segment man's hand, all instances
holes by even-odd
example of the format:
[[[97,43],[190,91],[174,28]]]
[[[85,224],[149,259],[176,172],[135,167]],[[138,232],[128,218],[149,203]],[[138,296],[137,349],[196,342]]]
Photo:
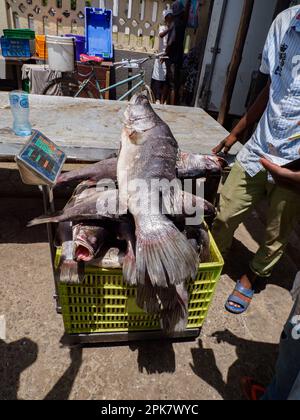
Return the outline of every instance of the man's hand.
[[[224,151],[225,154],[229,154],[228,153],[232,147],[238,140],[238,138],[233,134],[231,134],[223,140],[220,144],[215,147],[212,151],[215,154],[217,154],[223,151]]]
[[[266,170],[270,172],[275,182],[279,185],[286,188],[291,189],[300,193],[300,172],[294,172],[287,169],[274,164],[268,160],[262,157],[261,163]]]

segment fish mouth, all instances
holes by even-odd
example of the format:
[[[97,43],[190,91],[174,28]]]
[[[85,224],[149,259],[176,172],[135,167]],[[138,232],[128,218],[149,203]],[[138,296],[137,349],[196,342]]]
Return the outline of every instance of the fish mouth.
[[[149,103],[149,100],[146,94],[147,93],[138,93],[134,95],[133,96],[128,104],[131,105],[144,105]]]
[[[88,249],[82,245],[80,245],[76,248],[75,255],[75,260],[78,262],[82,261],[87,262],[88,262],[92,261],[93,257]]]

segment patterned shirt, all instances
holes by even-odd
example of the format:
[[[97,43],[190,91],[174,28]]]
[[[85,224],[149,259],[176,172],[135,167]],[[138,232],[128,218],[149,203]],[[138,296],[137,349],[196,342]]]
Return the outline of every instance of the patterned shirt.
[[[271,81],[269,102],[254,134],[238,155],[237,159],[246,172],[252,177],[263,169],[259,161],[262,156],[272,156],[282,159],[283,164],[300,158],[300,126],[297,125],[300,120],[300,12],[299,5],[286,10],[279,15],[271,26],[264,49],[260,71],[270,76]]]

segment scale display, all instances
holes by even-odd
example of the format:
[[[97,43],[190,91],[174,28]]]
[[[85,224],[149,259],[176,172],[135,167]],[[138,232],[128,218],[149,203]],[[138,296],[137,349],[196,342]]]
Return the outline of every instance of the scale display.
[[[54,185],[57,179],[60,174],[66,158],[65,153],[61,150],[49,139],[40,132],[35,130],[28,143],[24,147],[16,158],[23,181],[30,184],[43,184]]]

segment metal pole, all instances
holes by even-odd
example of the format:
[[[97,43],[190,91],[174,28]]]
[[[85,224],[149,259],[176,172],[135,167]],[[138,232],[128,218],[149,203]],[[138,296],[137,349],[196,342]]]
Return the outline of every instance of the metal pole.
[[[132,70],[130,67],[128,70],[128,92],[133,92],[132,91],[132,83],[131,79],[132,75]],[[128,96],[128,100],[132,99],[131,98],[131,93]]]
[[[50,251],[52,268],[54,283],[55,291],[54,298],[56,301],[56,309],[59,314],[61,310],[59,303],[58,284],[57,272],[56,274],[55,264],[56,250],[54,244],[54,238],[55,234],[52,225],[48,223],[47,226],[47,232]],[[53,188],[46,185],[42,185],[43,198],[43,202],[44,206],[45,214],[50,214],[55,212]]]
[[[131,90],[127,92],[122,96],[119,99],[119,101],[122,101],[123,100],[130,95],[140,86],[144,84],[144,80],[142,80],[139,82],[134,86],[133,86]]]

